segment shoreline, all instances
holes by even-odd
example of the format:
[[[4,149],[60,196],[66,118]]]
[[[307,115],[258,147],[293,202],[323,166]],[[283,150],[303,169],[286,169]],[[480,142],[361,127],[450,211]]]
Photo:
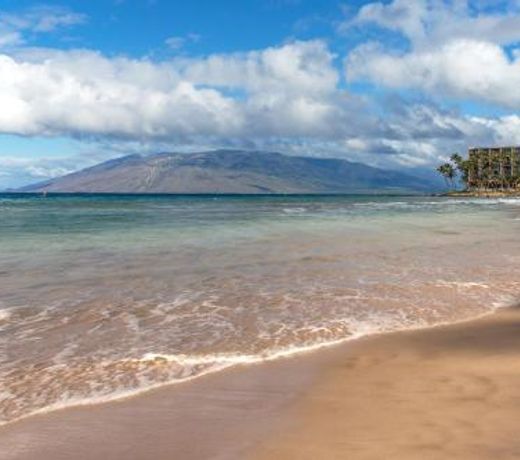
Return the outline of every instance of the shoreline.
[[[324,459],[453,459],[520,459],[520,440],[516,431],[520,420],[520,310],[519,306],[500,309],[494,314],[473,321],[418,331],[401,332],[366,341],[354,356],[339,357],[310,391],[290,409],[290,416],[294,425],[264,441],[250,458],[255,460]]]
[[[220,458],[272,458],[306,458],[304,453],[291,450],[303,444],[299,440],[308,438],[310,427],[316,419],[322,427],[327,425],[328,414],[315,405],[321,394],[331,394],[329,386],[335,387],[354,377],[363,383],[363,378],[370,380],[359,365],[353,366],[352,362],[369,361],[368,356],[393,351],[406,355],[410,342],[424,346],[423,340],[435,341],[442,337],[467,333],[476,327],[506,329],[520,319],[520,309],[503,308],[479,318],[456,323],[412,330],[375,334],[323,349],[318,353],[308,353],[264,363],[260,366],[238,366],[182,384],[167,385],[132,397],[101,404],[67,408],[25,418],[0,427],[0,444],[11,446],[0,453],[0,459],[52,459],[69,458],[73,451],[78,459],[108,458],[128,458],[129,449],[134,454],[129,458],[173,458],[194,459],[213,458],[211,452],[221,452]],[[353,387],[336,396],[333,414],[351,401],[345,397]],[[321,443],[335,446],[326,434],[312,437],[314,445]],[[373,373],[370,378],[387,379],[381,370],[368,367]],[[328,452],[323,458],[334,458],[335,452]],[[506,337],[501,329],[498,339]],[[520,337],[517,353],[520,359]],[[313,426],[311,432],[320,431]],[[313,414],[309,423],[308,414]]]
[[[520,197],[520,190],[508,191],[507,190],[499,191],[500,190],[495,191],[487,190],[479,191],[450,191],[439,196],[443,197],[454,198],[460,197],[485,198],[516,198]]]
[[[344,338],[300,347],[289,348],[264,357],[248,355],[239,355],[223,356],[222,361],[226,362],[231,358],[235,358],[233,363],[205,371],[200,374],[173,381],[156,383],[146,387],[126,390],[113,394],[66,401],[41,408],[20,417],[6,421],[0,421],[0,435],[3,427],[22,422],[28,419],[58,412],[93,406],[115,403],[139,397],[150,392],[160,391],[177,385],[184,386],[213,375],[250,366],[265,365],[272,362],[303,358],[309,355],[343,346],[363,339],[367,339],[381,335],[418,331],[470,322],[495,314],[499,309],[512,307],[508,306],[499,306],[470,318],[466,318],[449,322],[441,322],[429,325],[420,325],[389,330],[378,330],[368,333],[349,336]],[[171,360],[170,356],[157,354],[145,359]]]

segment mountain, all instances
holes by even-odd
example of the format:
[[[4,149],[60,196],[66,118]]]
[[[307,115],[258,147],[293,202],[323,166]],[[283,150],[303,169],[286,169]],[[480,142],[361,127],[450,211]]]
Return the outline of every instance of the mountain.
[[[16,192],[54,192],[58,193],[75,192],[98,193],[191,193],[195,194],[234,193],[252,194],[257,193],[345,193],[429,191],[436,187],[432,182],[398,172],[379,169],[362,164],[338,159],[287,156],[277,153],[228,150],[218,150],[198,153],[161,153],[147,156],[131,155],[112,160],[57,178],[20,188]]]

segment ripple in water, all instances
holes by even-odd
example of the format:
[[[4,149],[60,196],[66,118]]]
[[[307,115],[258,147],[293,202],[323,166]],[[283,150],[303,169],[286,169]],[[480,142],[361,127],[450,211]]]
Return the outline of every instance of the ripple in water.
[[[0,231],[1,290],[0,317],[0,418],[5,422],[44,410],[113,399],[160,385],[190,379],[231,366],[284,357],[374,333],[427,326],[471,318],[513,301],[518,291],[517,203],[499,200],[447,200],[427,198],[317,197],[245,199],[109,198],[41,199],[37,206],[31,199],[2,201]]]

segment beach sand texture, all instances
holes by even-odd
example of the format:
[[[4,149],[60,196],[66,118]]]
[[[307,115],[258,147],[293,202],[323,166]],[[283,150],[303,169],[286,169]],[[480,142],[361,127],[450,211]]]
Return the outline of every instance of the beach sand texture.
[[[514,459],[520,458],[520,309],[511,308],[479,320],[451,326],[381,336],[359,343],[354,354],[337,360],[320,382],[292,411],[293,427],[263,445],[255,459]]]
[[[323,459],[520,459],[520,308],[509,308],[474,321],[422,330],[377,335],[315,353],[265,364],[241,367],[203,378],[186,386],[176,385],[117,402],[80,408],[73,408],[27,419],[0,428],[1,459],[185,459],[252,459],[256,460]]]

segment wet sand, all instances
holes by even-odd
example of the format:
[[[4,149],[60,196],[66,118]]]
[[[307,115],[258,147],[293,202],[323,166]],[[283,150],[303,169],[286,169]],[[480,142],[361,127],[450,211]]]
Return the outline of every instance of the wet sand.
[[[338,359],[311,392],[290,411],[294,425],[263,444],[252,458],[264,460],[313,459],[520,459],[520,308],[510,308],[479,320],[446,327],[380,336],[358,344],[353,355]]]
[[[511,308],[475,321],[431,329],[374,336],[299,357],[258,365],[240,367],[184,384],[171,386],[113,403],[64,410],[32,417],[0,428],[0,459],[58,460],[63,459],[187,459],[257,459],[261,460],[308,459],[518,459],[520,453],[520,308]]]
[[[314,385],[329,355],[326,351],[323,357],[319,352],[309,355],[307,359],[283,359],[259,365],[238,366],[225,371],[208,375],[192,381],[168,386],[146,392],[137,396],[108,403],[69,408],[34,416],[0,427],[0,460],[11,460],[156,460],[243,459],[261,441],[270,437],[282,424],[283,416],[306,389]]]

